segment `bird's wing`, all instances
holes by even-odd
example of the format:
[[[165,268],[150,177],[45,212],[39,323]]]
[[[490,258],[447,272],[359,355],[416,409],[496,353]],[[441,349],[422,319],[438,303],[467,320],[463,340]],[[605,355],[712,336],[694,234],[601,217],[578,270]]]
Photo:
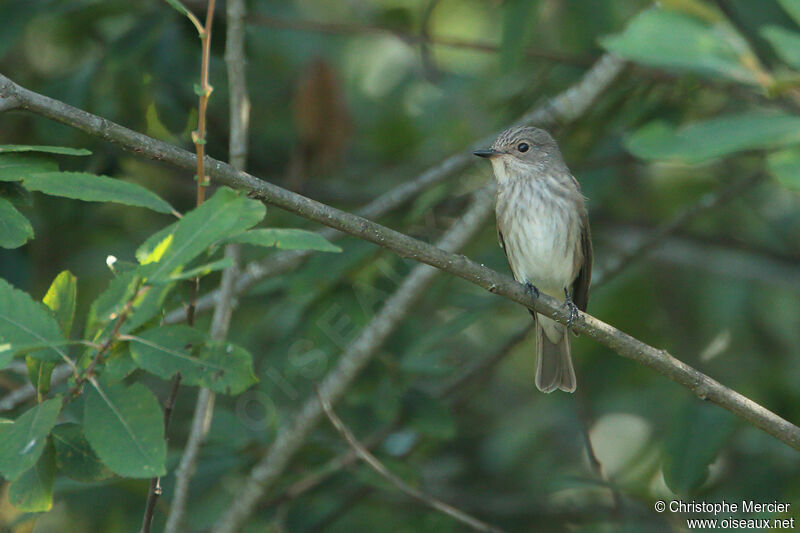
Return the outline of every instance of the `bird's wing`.
[[[508,256],[508,252],[506,248],[504,239],[502,231],[502,226],[499,217],[497,223],[497,228],[498,238],[499,244],[505,255],[508,263],[512,271],[512,275],[519,281],[514,270],[514,268]]]
[[[573,301],[578,308],[582,311],[586,311],[589,298],[589,290],[591,281],[593,254],[590,229],[587,215],[584,211],[582,215],[582,228],[580,242],[579,243],[581,254],[575,254],[579,257],[582,257],[582,263],[579,272],[572,285],[573,293]]]

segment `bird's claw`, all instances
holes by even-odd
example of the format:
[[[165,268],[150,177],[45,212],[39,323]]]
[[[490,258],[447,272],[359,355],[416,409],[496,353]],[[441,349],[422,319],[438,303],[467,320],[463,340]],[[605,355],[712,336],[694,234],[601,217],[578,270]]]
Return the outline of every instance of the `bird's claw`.
[[[567,328],[570,329],[573,324],[578,317],[578,310],[567,290],[565,288],[565,297],[564,306],[568,308],[569,312],[569,315],[567,323]]]
[[[538,299],[540,295],[538,288],[533,285],[532,283],[528,282],[527,281],[526,285],[531,295],[532,300],[534,300],[534,301]]]

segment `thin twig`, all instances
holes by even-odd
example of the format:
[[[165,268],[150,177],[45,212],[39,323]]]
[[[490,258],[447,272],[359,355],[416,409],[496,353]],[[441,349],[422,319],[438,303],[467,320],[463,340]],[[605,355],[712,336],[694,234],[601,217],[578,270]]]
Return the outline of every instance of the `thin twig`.
[[[601,464],[595,452],[590,433],[591,419],[583,394],[580,390],[576,390],[574,397],[577,416],[579,420],[581,430],[588,459],[591,467],[597,477],[603,484],[607,486],[611,493],[617,520],[621,519],[623,510],[623,501],[619,491],[605,475]]]
[[[244,0],[227,0],[226,60],[230,98],[230,131],[229,154],[231,163],[235,168],[244,169],[248,152],[247,139],[250,106],[245,77],[244,20],[246,10]],[[200,391],[197,398],[191,428],[185,449],[175,473],[175,488],[164,531],[166,533],[178,533],[187,505],[190,484],[200,452],[209,432],[215,403],[215,393],[204,386]],[[210,337],[217,342],[227,338],[234,306],[234,291],[235,281],[238,276],[239,248],[236,244],[226,246],[225,256],[233,259],[233,265],[224,271],[221,279],[218,298],[210,330]]]
[[[436,498],[426,494],[410,486],[388,470],[382,463],[363,446],[335,413],[326,397],[317,391],[317,397],[324,412],[334,427],[342,436],[359,457],[376,472],[402,492],[413,499],[431,508],[447,515],[477,531],[493,532],[498,533],[502,531],[500,528],[486,523]]]
[[[197,183],[196,206],[200,206],[204,202],[208,179],[205,169],[206,120],[208,101],[213,90],[209,82],[210,48],[212,27],[215,7],[215,0],[208,0],[205,25],[200,28],[198,19],[191,12],[187,11],[186,15],[198,30],[201,41],[201,73],[197,130],[192,132],[192,137],[196,152]],[[156,503],[162,492],[160,475],[151,479],[150,486],[141,528],[141,533],[149,533],[151,529]],[[164,432],[166,436],[183,375],[179,372],[173,377],[164,410]],[[192,286],[189,302],[186,308],[186,317],[187,323],[190,327],[194,325],[196,310],[196,305],[200,289],[200,276],[192,280]]]

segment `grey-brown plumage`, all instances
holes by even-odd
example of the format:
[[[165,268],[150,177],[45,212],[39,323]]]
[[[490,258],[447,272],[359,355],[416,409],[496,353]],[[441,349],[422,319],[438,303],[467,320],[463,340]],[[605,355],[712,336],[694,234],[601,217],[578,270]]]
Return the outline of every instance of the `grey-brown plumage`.
[[[588,303],[592,264],[592,245],[587,214],[580,186],[565,164],[555,141],[545,130],[529,127],[515,127],[500,134],[491,149],[475,151],[475,155],[490,158],[498,186],[496,201],[496,214],[499,239],[516,280],[564,302],[585,312]],[[544,393],[558,389],[574,393],[576,380],[571,358],[567,327],[532,311],[537,331],[537,353],[536,386]]]

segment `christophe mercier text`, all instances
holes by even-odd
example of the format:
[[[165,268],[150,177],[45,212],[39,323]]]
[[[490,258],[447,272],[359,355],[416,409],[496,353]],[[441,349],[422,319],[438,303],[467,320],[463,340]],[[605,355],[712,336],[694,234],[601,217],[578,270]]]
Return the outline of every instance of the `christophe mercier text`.
[[[713,502],[695,501],[685,502],[681,500],[673,500],[669,502],[669,511],[676,513],[710,513],[716,515],[722,513],[728,514],[741,512],[746,513],[785,513],[789,511],[791,504],[776,501],[768,502],[760,502],[749,500],[743,500],[740,502],[729,502],[725,501],[717,502]]]

